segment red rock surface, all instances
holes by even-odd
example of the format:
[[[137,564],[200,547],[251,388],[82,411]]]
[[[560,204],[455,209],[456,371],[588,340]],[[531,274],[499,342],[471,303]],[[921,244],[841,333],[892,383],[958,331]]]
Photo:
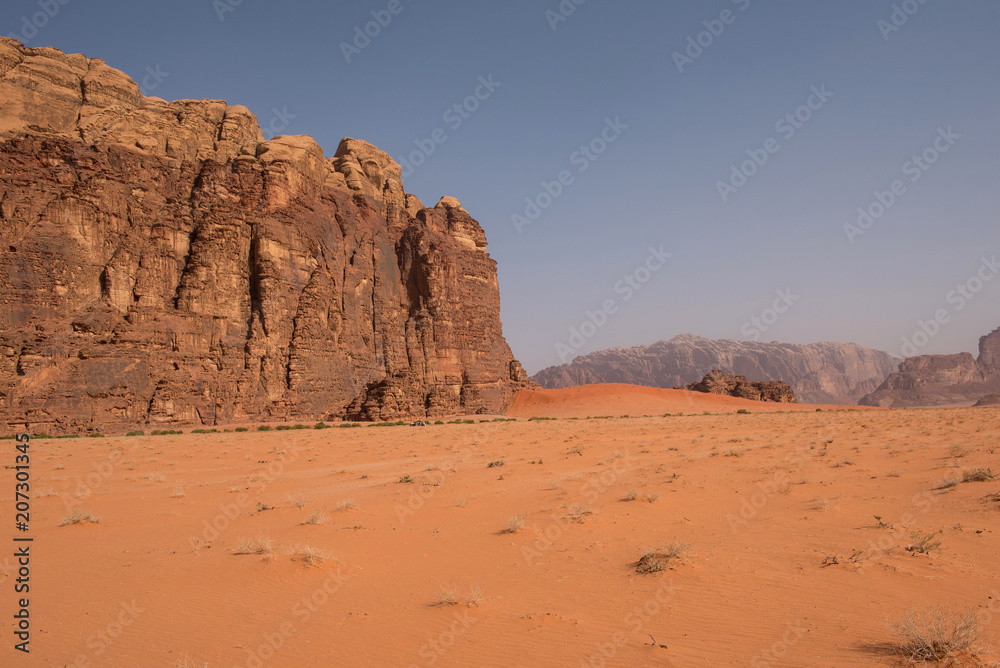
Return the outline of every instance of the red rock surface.
[[[763,402],[790,403],[797,403],[797,398],[789,385],[779,381],[749,381],[745,376],[728,374],[717,369],[708,373],[701,382],[690,384],[686,389],[693,391],[713,394],[717,394]]]
[[[977,359],[968,353],[949,355],[927,355],[908,358],[901,363],[897,372],[889,376],[881,386],[860,401],[862,405],[890,407],[957,405],[970,406],[988,395],[1000,393],[1000,328],[980,338],[979,347],[980,353]]]
[[[0,325],[0,421],[38,431],[115,430],[138,424],[219,424],[256,420],[372,419],[502,411],[515,390],[531,385],[502,336],[496,262],[488,256],[483,228],[451,197],[428,209],[403,190],[400,167],[384,153],[363,141],[344,139],[332,159],[308,136],[281,136],[265,141],[254,114],[221,101],[144,99],[134,81],[101,61],[0,38]]]
[[[580,356],[568,364],[546,368],[531,378],[546,388],[553,389],[595,383],[622,383],[664,388],[683,386],[699,381],[708,371],[715,369],[752,378],[767,378],[788,383],[801,402],[823,404],[855,404],[862,396],[875,390],[896,367],[896,362],[888,353],[849,343],[817,343],[805,345],[775,342],[716,340],[686,334],[647,346],[608,349]]]

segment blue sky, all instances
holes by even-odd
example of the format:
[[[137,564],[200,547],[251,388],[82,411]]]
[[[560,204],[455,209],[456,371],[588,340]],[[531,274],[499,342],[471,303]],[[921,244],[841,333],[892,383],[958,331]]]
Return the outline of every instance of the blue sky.
[[[167,99],[207,97],[244,105],[285,134],[311,134],[331,155],[344,135],[368,140],[397,158],[434,147],[404,183],[429,206],[445,195],[455,196],[484,227],[500,274],[505,335],[529,372],[605,347],[638,345],[688,332],[715,338],[856,342],[897,353],[924,327],[909,354],[975,351],[979,337],[999,326],[1000,276],[990,260],[1000,252],[1000,85],[1000,11],[990,0],[842,0],[823,2],[724,0],[697,2],[575,0],[290,2],[186,0],[176,2],[9,0],[0,9],[2,34],[20,34],[29,46],[49,46],[102,58]],[[24,28],[46,5],[52,14],[31,38]],[[374,37],[345,49],[376,18],[384,20]],[[879,215],[857,227],[859,206]]]

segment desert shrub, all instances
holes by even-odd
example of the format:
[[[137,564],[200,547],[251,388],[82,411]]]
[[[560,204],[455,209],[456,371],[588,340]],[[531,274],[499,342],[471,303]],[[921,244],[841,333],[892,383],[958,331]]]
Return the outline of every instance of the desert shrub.
[[[739,409],[737,412],[737,414],[750,414],[750,411],[746,409]]]
[[[269,425],[261,425],[257,427],[257,431],[260,432],[267,432],[272,431],[272,427]]]
[[[502,531],[502,533],[512,534],[517,532],[524,528],[524,515],[516,515],[514,516],[508,517],[505,527]]]
[[[60,526],[74,525],[88,523],[100,523],[100,518],[77,508],[65,516],[61,521]]]
[[[940,661],[949,656],[952,652],[975,649],[979,642],[981,630],[978,620],[972,610],[953,612],[938,608],[919,610],[912,606],[902,617],[892,624],[892,630],[901,640],[897,646],[898,651],[913,660],[928,661]]]
[[[363,425],[356,423],[345,423],[338,426],[341,428],[359,428]]]
[[[86,436],[93,438],[103,438],[104,436],[105,435],[99,432],[93,432],[89,434]]]
[[[966,471],[963,475],[962,482],[968,483],[969,482],[986,482],[995,480],[995,476],[990,469],[978,468],[971,471]]]
[[[324,422],[320,421],[313,426],[314,429],[319,430],[326,429],[330,428],[330,425],[328,425]]]
[[[915,531],[911,533],[911,538],[912,542],[905,548],[908,551],[923,554],[927,554],[934,550],[940,549],[942,544],[940,540],[935,540],[936,535],[943,534],[943,530],[938,530],[940,531],[923,533]]]
[[[315,525],[321,525],[325,523],[327,519],[326,513],[319,511],[314,511],[305,518],[304,524]]]
[[[245,537],[240,539],[237,544],[235,549],[237,554],[263,554],[271,551],[271,539],[261,536],[254,538],[249,538]]]
[[[240,433],[244,433],[249,431],[250,430],[246,427],[238,427],[234,429],[235,432]]]
[[[142,430],[135,430],[133,431],[129,431],[126,435],[127,437],[144,436],[145,434],[146,433]]]
[[[290,425],[279,425],[276,427],[276,431],[288,431],[293,429],[294,428]]]
[[[689,548],[687,543],[675,541],[655,550],[647,550],[633,566],[638,573],[645,574],[659,572],[669,567],[670,562],[682,558]]]
[[[505,460],[500,459],[502,460],[497,460],[493,461],[488,464],[487,468],[492,468],[505,466]]]

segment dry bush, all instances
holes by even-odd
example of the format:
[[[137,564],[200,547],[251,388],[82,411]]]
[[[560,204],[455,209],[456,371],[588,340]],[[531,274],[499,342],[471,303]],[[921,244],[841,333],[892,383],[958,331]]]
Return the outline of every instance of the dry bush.
[[[60,526],[74,525],[88,523],[100,523],[100,518],[91,514],[91,513],[82,511],[79,509],[75,509],[62,519]]]
[[[316,525],[321,525],[326,522],[328,518],[325,512],[319,511],[314,511],[308,515],[303,524]]]
[[[359,509],[357,505],[353,500],[347,499],[349,500],[343,500],[338,502],[337,507],[337,511],[344,512],[342,511],[353,510]]]
[[[657,501],[660,497],[660,493],[654,492],[647,495],[646,499],[649,503],[653,503]]]
[[[306,502],[306,498],[304,494],[300,493],[288,497],[288,502],[290,505],[300,509],[303,508]]]
[[[936,532],[921,533],[916,531],[911,533],[911,538],[912,542],[905,548],[908,551],[923,554],[927,554],[934,550],[939,550],[942,544],[940,540],[935,540],[936,535],[943,534],[943,529]]]
[[[632,565],[639,574],[645,574],[659,572],[669,567],[671,562],[682,558],[689,548],[689,544],[682,542],[676,541],[665,545],[656,550],[646,550],[640,559]]]
[[[461,497],[456,500],[456,506],[460,508],[463,508],[467,506],[468,501],[465,497]]]
[[[320,565],[327,560],[325,553],[318,549],[310,546],[305,546],[297,549],[293,556],[293,560],[298,561],[302,561],[306,567],[316,566]]]
[[[438,595],[438,601],[437,605],[444,606],[457,605],[459,601],[459,588],[456,586],[450,586],[450,585],[442,588]]]
[[[980,641],[980,628],[977,618],[971,609],[960,612],[949,611],[942,608],[919,610],[912,606],[905,614],[891,625],[891,629],[901,640],[897,646],[899,652],[914,660],[933,661],[940,661],[953,652],[963,650],[974,650]]]
[[[623,496],[622,500],[628,502],[634,501],[638,498],[639,494],[638,489],[631,489]]]
[[[971,471],[966,471],[963,475],[962,482],[966,483],[971,482],[986,482],[995,480],[995,476],[990,469],[978,468]]]
[[[249,538],[245,537],[240,539],[236,546],[236,554],[263,554],[271,552],[271,539],[259,536],[256,538]]]
[[[957,486],[961,481],[961,479],[953,477],[946,477],[939,481],[937,485],[934,489],[937,490],[946,490],[951,489]]]
[[[516,533],[524,528],[524,514],[509,517],[505,527],[502,531],[502,533]]]
[[[477,606],[483,601],[484,597],[482,590],[479,585],[474,585],[471,587],[470,594],[466,600],[466,604],[469,608],[474,605]]]
[[[968,450],[962,446],[954,445],[949,448],[948,455],[954,458],[959,458],[963,457],[968,454]]]
[[[186,496],[184,491],[183,486],[177,486],[171,496],[171,498],[182,498]]]

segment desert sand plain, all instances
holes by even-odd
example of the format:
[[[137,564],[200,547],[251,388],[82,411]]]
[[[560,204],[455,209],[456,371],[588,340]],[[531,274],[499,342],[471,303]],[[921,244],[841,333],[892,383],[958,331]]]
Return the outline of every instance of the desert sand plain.
[[[612,385],[521,393],[503,421],[393,427],[33,440],[32,654],[23,665],[56,666],[887,666],[907,665],[892,653],[890,623],[911,608],[971,609],[983,624],[981,663],[966,657],[953,665],[989,665],[1000,640],[1000,481],[960,482],[965,472],[997,465],[999,408],[896,410],[777,405],[686,392]],[[645,553],[665,546],[678,553],[658,572],[638,574],[635,564]],[[927,553],[910,550],[914,533],[936,534]],[[6,554],[0,584],[8,592],[16,575]],[[0,493],[3,520],[14,503],[10,488]]]

